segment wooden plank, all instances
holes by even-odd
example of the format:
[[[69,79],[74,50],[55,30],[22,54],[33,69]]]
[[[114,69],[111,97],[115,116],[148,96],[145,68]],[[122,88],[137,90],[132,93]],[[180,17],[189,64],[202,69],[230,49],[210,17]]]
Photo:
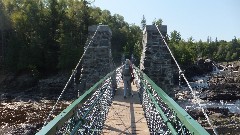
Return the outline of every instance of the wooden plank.
[[[146,135],[150,134],[149,131],[142,107],[137,91],[136,85],[132,85],[133,93],[133,97],[129,96],[125,99],[124,100],[123,93],[123,83],[121,82],[115,96],[113,100],[112,106],[111,106],[106,120],[104,126],[102,134],[105,135],[112,135],[127,134],[131,134]]]

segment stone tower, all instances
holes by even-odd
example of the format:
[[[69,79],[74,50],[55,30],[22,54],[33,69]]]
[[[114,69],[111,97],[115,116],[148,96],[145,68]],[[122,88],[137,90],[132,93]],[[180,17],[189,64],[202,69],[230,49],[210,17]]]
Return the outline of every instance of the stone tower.
[[[93,25],[88,28],[88,33],[89,31],[88,37],[88,41],[86,42],[85,49],[89,44],[89,46],[83,59],[82,64],[81,74],[80,81],[83,87],[83,89],[87,90],[97,82],[103,77],[108,74],[112,69],[113,71],[113,64],[111,50],[111,39],[112,33],[110,29],[107,25],[102,25],[96,26],[98,25]],[[92,41],[92,43],[91,40],[96,31],[96,34]]]
[[[143,46],[143,50],[140,63],[140,69],[145,73],[161,88],[169,95],[172,96],[171,86],[173,85],[173,74],[171,62],[172,59],[170,54],[157,29],[155,25],[146,25],[145,29],[143,31],[143,38],[142,42]],[[164,37],[166,37],[167,31],[167,25],[163,25],[159,27],[159,29]]]

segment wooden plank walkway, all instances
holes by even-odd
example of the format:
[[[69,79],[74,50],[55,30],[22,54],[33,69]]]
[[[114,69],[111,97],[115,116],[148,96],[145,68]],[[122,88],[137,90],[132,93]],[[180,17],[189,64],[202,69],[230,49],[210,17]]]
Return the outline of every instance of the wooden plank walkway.
[[[112,106],[111,106],[106,120],[104,126],[102,134],[105,135],[116,135],[131,134],[146,135],[150,135],[149,131],[142,107],[137,91],[136,85],[132,85],[133,93],[133,97],[129,96],[125,99],[124,100],[123,93],[123,82],[120,82],[118,87],[119,87],[113,100]]]

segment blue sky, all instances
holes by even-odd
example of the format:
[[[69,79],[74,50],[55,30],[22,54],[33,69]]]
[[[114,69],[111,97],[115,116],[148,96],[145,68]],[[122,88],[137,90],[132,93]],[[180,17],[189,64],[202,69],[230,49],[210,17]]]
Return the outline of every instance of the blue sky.
[[[112,15],[116,13],[122,15],[125,21],[131,24],[135,24],[140,26],[143,15],[144,15],[147,21],[147,24],[152,24],[152,22],[156,17],[156,19],[160,18],[163,20],[163,24],[168,25],[168,33],[176,29],[181,34],[182,38],[186,40],[191,36],[197,41],[201,39],[206,42],[208,36],[212,37],[214,41],[216,37],[220,40],[225,40],[230,41],[235,37],[240,38],[240,0],[95,0],[92,6],[100,7],[102,10],[106,9],[110,11]]]

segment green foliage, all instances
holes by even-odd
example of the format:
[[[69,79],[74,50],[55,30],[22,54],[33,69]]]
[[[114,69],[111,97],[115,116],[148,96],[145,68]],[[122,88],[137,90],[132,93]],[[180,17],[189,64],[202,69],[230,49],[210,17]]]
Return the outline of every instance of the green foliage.
[[[163,21],[161,20],[163,19],[157,19],[159,20],[155,20],[151,23],[154,25],[156,25],[161,26]]]
[[[80,54],[81,54],[79,48],[72,46],[67,45],[63,45],[60,50],[61,56],[60,54],[59,60],[60,58],[58,65],[58,67],[62,69],[66,69],[70,70],[74,68],[80,57],[79,53]]]
[[[174,31],[170,33],[170,42],[174,44],[175,43],[177,43],[178,45],[179,41],[181,41],[181,37],[180,33],[175,30]]]
[[[120,63],[121,57],[123,53],[129,58],[133,54],[137,60],[140,60],[142,49],[142,30],[146,24],[146,20],[144,16],[141,22],[141,27],[134,24],[129,24],[124,21],[124,17],[118,14],[111,15],[111,12],[107,10],[102,10],[97,7],[93,7],[89,6],[89,2],[85,0],[81,1],[73,0],[32,0],[4,0],[0,2],[0,17],[9,22],[6,22],[13,31],[9,37],[6,53],[6,64],[9,70],[14,71],[28,70],[38,75],[42,72],[46,72],[60,70],[71,70],[76,64],[83,53],[84,45],[87,39],[88,33],[88,26],[99,24],[108,25],[112,31],[112,38],[111,42],[112,46],[112,54],[115,62]],[[186,42],[181,37],[181,33],[173,30],[167,40],[167,41],[177,60],[182,64],[192,64],[198,57],[209,58],[218,61],[230,61],[239,59],[240,49],[240,39],[235,38],[230,42],[216,40],[213,43],[209,38],[207,42],[195,42],[191,36]],[[162,19],[154,20],[153,24],[162,25]]]
[[[15,32],[11,36],[8,47],[8,51],[6,61],[9,69],[17,71],[22,70],[32,70],[28,67],[34,67],[42,71],[49,71],[56,70],[59,62],[60,53],[60,45],[62,44],[60,39],[61,35],[65,35],[65,31],[61,29],[60,24],[64,21],[69,21],[65,13],[67,3],[64,1],[50,0],[22,1],[15,1],[5,0],[4,3],[7,11],[12,21],[12,26]],[[12,65],[16,65],[14,69]]]
[[[141,22],[141,27],[143,31],[146,25],[146,20],[144,14]]]
[[[191,36],[188,40],[189,41],[184,41],[181,37],[180,33],[176,31],[172,31],[170,35],[169,40],[169,45],[174,55],[178,62],[182,65],[186,65],[193,64],[197,59],[198,58],[205,58],[203,59],[209,58],[213,60],[218,62],[229,61],[234,61],[239,59],[240,44],[236,38],[236,37],[231,41],[233,42],[227,42],[223,40],[219,41],[216,38],[215,42],[210,42],[210,40],[206,42],[202,42],[201,40],[197,42],[195,42]]]
[[[141,44],[141,31],[140,27],[133,25],[129,26],[129,24],[124,21],[124,17],[118,14],[111,15],[110,11],[106,10],[101,10],[100,8],[90,7],[88,1],[79,1],[71,0],[67,1],[63,0],[36,0],[32,1],[24,0],[23,1],[19,0],[15,1],[9,0],[5,0],[1,3],[1,10],[3,10],[11,20],[11,24],[14,31],[9,39],[6,60],[6,64],[9,70],[17,72],[18,71],[25,70],[37,72],[49,72],[57,70],[70,70],[75,66],[82,54],[88,34],[88,26],[99,24],[108,25],[112,31],[112,53],[115,61],[120,62],[122,53],[134,54],[140,58]]]

